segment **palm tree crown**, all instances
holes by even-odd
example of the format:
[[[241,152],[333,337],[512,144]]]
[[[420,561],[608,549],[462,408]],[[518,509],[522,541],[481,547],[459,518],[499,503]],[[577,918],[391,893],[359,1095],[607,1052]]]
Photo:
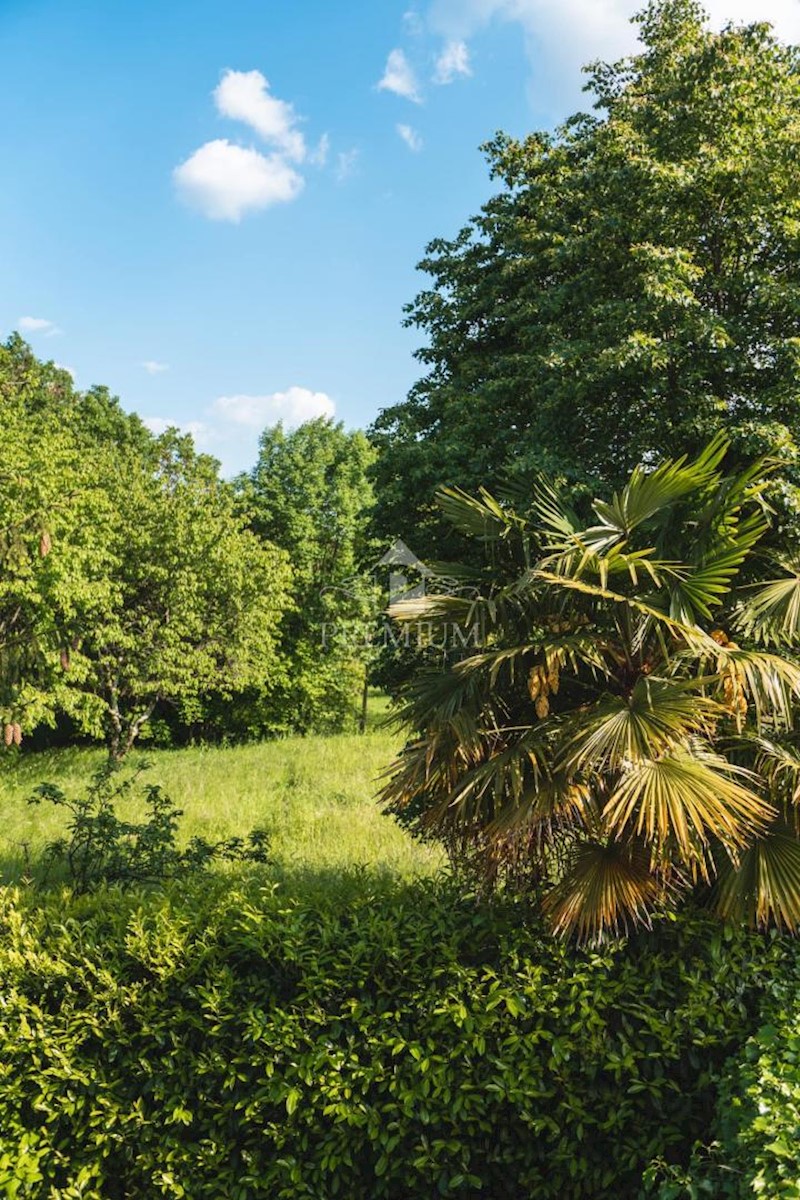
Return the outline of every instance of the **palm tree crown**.
[[[413,734],[391,770],[383,795],[389,807],[416,831],[441,838],[454,856],[468,856],[489,882],[515,871],[538,899],[556,931],[593,939],[640,921],[689,892],[703,893],[722,915],[792,928],[800,926],[800,755],[794,730],[800,671],[792,651],[800,632],[800,564],[782,563],[781,577],[764,583],[766,558],[755,549],[770,523],[762,493],[769,473],[763,463],[733,477],[722,470],[728,444],[719,436],[692,462],[683,458],[636,471],[610,502],[595,501],[593,523],[580,523],[552,486],[540,480],[531,495],[502,504],[484,491],[476,499],[454,488],[440,492],[440,505],[454,525],[487,546],[487,568],[436,568],[450,588],[395,605],[391,615],[400,622],[424,622],[436,645],[463,647],[444,651],[444,664],[422,666],[408,686],[398,718]],[[465,649],[466,632],[478,628],[481,644]]]

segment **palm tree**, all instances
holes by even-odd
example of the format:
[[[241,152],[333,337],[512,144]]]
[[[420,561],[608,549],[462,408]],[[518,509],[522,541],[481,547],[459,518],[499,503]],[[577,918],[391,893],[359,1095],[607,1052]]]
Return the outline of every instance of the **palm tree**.
[[[690,894],[701,895],[723,916],[795,929],[800,925],[800,755],[795,727],[800,670],[792,651],[800,634],[800,563],[784,563],[781,577],[764,584],[766,557],[755,550],[770,523],[763,493],[769,470],[763,463],[733,477],[722,472],[728,443],[718,436],[694,462],[683,458],[636,470],[612,501],[593,503],[594,523],[584,526],[551,486],[540,480],[530,495],[501,504],[484,490],[476,499],[454,488],[441,491],[438,501],[452,524],[487,547],[485,569],[437,567],[438,577],[468,585],[400,603],[390,611],[394,619],[429,629],[434,644],[446,647],[443,663],[421,667],[408,686],[398,716],[412,737],[393,766],[382,796],[389,808],[418,833],[442,839],[454,858],[468,858],[487,882],[521,878],[558,932],[592,940],[648,920],[654,912]],[[464,649],[466,630],[481,629],[480,646]]]

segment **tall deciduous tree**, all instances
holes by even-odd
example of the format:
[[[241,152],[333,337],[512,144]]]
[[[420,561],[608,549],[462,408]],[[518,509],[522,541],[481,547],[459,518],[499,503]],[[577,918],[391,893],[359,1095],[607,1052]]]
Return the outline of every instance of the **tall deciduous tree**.
[[[288,599],[291,572],[284,552],[256,537],[238,516],[232,487],[219,480],[216,460],[196,453],[190,439],[167,430],[144,455],[134,451],[113,456],[114,478],[106,476],[114,517],[107,528],[100,570],[108,586],[101,602],[92,595],[60,608],[60,620],[73,648],[65,664],[68,688],[62,704],[89,732],[105,734],[112,757],[119,758],[128,752],[158,704],[169,703],[186,719],[209,693],[224,697],[251,685],[262,685],[279,671],[278,630]]]
[[[263,431],[258,461],[250,476],[240,481],[240,492],[254,531],[289,553],[293,572],[292,604],[283,621],[281,648],[288,670],[281,706],[285,723],[297,729],[337,728],[352,718],[363,687],[368,651],[352,623],[370,615],[373,589],[369,577],[361,573],[368,547],[366,529],[374,492],[367,476],[375,454],[363,432],[346,432],[341,424],[321,417],[288,432],[280,424]]]
[[[553,133],[537,132],[520,142],[501,135],[487,146],[491,172],[502,188],[456,238],[433,240],[421,265],[432,281],[408,308],[408,318],[429,340],[418,356],[428,370],[404,402],[381,413],[373,432],[381,453],[377,469],[378,519],[385,532],[402,534],[414,522],[427,526],[433,548],[445,554],[449,539],[432,506],[436,485],[493,486],[507,473],[537,467],[593,488],[598,480],[618,487],[633,466],[679,449],[692,452],[722,427],[743,461],[777,447],[784,460],[782,510],[797,514],[800,336],[800,55],[776,41],[764,23],[711,33],[695,0],[660,0],[637,17],[642,45],[635,58],[589,67],[588,90],[595,112],[573,117]]]
[[[87,601],[91,594],[98,601],[108,590],[100,568],[103,557],[103,514],[111,516],[82,422],[76,418],[79,398],[66,371],[37,360],[23,340],[15,335],[0,347],[0,401],[4,426],[0,449],[0,718],[7,731],[10,726],[17,738],[41,722],[52,722],[61,704],[62,682],[61,658],[66,639],[59,615],[62,606]]]

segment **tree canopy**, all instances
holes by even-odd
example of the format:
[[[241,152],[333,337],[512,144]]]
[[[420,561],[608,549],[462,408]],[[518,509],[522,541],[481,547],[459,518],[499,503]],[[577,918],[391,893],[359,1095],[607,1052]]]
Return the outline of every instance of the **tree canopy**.
[[[107,584],[103,604],[93,591],[86,604],[73,604],[61,617],[73,648],[64,665],[69,670],[63,704],[90,733],[105,733],[114,757],[127,752],[159,703],[169,703],[187,720],[210,693],[226,698],[249,686],[266,685],[279,671],[278,630],[288,599],[291,572],[286,554],[251,533],[237,514],[233,490],[218,479],[216,462],[195,452],[191,440],[170,430],[156,439],[145,456],[117,451],[108,495],[114,515],[106,533],[99,585]]]
[[[649,5],[637,18],[642,48],[630,59],[588,67],[587,91],[594,111],[573,116],[553,133],[535,132],[521,141],[500,134],[486,147],[491,172],[501,189],[455,238],[433,240],[421,265],[431,282],[407,308],[407,321],[428,339],[417,355],[427,370],[405,401],[381,413],[373,432],[381,453],[376,471],[378,523],[385,534],[424,526],[434,552],[445,553],[455,543],[437,516],[432,497],[439,484],[495,487],[505,476],[542,468],[591,494],[597,485],[619,486],[635,465],[680,450],[697,451],[717,429],[724,429],[742,463],[768,450],[780,452],[785,467],[773,489],[790,524],[797,511],[800,338],[800,57],[797,49],[779,44],[764,23],[712,32],[695,0],[667,0]]]
[[[4,724],[27,731],[67,713],[80,731],[106,739],[113,756],[128,751],[158,705],[169,704],[187,721],[208,695],[230,696],[235,689],[264,684],[283,670],[278,649],[278,628],[286,606],[291,572],[285,552],[249,531],[237,509],[234,488],[220,480],[216,460],[196,453],[190,440],[171,430],[156,439],[103,388],[77,393],[67,372],[38,361],[19,337],[0,347],[0,388],[8,434],[0,444],[0,484],[4,505],[0,622]]]
[[[281,650],[289,667],[275,705],[282,710],[287,725],[304,730],[341,727],[355,712],[355,701],[363,685],[368,649],[357,637],[340,637],[342,625],[369,617],[373,607],[372,586],[362,571],[368,551],[367,526],[374,493],[367,476],[375,454],[362,431],[346,432],[342,424],[320,417],[287,432],[280,423],[263,431],[258,460],[250,475],[239,480],[240,497],[254,532],[290,553],[293,570],[290,605],[281,624]]]

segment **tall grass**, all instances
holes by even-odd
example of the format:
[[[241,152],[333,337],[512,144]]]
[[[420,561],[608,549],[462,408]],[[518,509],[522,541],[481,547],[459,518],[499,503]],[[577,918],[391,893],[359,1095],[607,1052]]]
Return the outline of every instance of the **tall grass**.
[[[181,840],[197,835],[211,840],[245,834],[255,827],[269,831],[274,871],[279,876],[326,875],[361,865],[405,877],[434,872],[441,861],[436,849],[413,842],[379,807],[375,799],[379,777],[398,747],[395,736],[373,729],[364,735],[295,738],[230,748],[203,747],[174,750],[147,750],[131,754],[131,764],[145,760],[150,765],[142,780],[160,784],[183,811]],[[27,860],[35,862],[45,844],[64,833],[64,811],[48,805],[30,806],[26,799],[41,781],[55,782],[68,794],[82,790],[105,757],[100,749],[71,749],[30,754],[11,751],[0,757],[0,881],[14,881],[23,874]],[[132,800],[123,813],[132,819],[143,814],[142,805]]]

